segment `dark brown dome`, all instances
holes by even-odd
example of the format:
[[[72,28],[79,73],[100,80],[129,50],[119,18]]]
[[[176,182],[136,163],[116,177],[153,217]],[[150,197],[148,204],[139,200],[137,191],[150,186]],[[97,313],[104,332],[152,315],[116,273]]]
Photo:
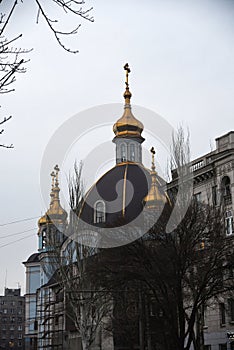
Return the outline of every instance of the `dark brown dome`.
[[[151,180],[150,171],[141,165],[136,163],[126,162],[117,165],[110,170],[101,177],[94,186],[93,185],[87,194],[81,211],[80,218],[87,223],[96,226],[119,226],[133,221],[143,211],[143,200],[148,193],[151,186]],[[99,221],[95,220],[95,210],[97,203],[102,203],[105,209],[105,219]]]

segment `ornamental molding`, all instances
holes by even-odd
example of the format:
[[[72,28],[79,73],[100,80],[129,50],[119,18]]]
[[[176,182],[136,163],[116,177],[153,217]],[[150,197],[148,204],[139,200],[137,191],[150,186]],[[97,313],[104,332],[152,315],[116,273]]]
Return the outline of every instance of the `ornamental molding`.
[[[218,176],[224,175],[228,173],[234,169],[234,160],[232,160],[225,164],[217,167],[217,175],[220,175]]]

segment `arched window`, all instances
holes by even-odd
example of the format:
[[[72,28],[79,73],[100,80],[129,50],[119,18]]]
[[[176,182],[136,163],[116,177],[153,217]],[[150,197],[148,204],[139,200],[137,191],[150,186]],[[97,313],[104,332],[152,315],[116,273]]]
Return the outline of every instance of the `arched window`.
[[[42,232],[42,247],[40,248],[45,249],[46,245],[46,237],[47,239],[46,235],[47,237],[46,233],[46,229],[45,228]]]
[[[122,162],[126,161],[126,145],[125,144],[121,144],[121,149],[120,147],[121,153],[121,160]]]
[[[135,145],[134,144],[130,144],[130,161],[135,161]]]
[[[224,176],[221,182],[221,197],[225,204],[230,204],[232,202],[231,197],[231,189],[230,178],[228,176]]]
[[[104,223],[105,221],[105,203],[102,201],[98,201],[95,203],[94,210],[94,223]]]

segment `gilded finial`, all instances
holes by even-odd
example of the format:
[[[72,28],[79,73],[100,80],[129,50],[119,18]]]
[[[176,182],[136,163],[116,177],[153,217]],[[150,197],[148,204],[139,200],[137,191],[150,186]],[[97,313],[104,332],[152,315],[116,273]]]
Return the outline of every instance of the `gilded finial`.
[[[59,184],[59,180],[58,178],[60,169],[59,169],[58,165],[56,165],[50,175],[51,175],[52,179],[52,187],[50,195],[51,199],[50,204],[50,206],[46,213],[39,219],[38,223],[39,227],[42,225],[54,223],[59,224],[64,224],[66,223],[67,215],[66,211],[63,209],[60,203],[59,193],[60,191]]]
[[[52,178],[52,190],[54,188],[55,182],[55,176],[56,176],[53,170],[51,174],[50,174]]]
[[[58,187],[59,183],[58,178],[58,174],[60,170],[57,164],[54,168],[55,172],[55,186]]]
[[[147,195],[144,199],[144,203],[147,209],[150,209],[155,210],[160,212],[167,201],[168,201],[167,196],[163,189],[159,187],[161,187],[155,168],[155,156],[156,152],[154,148],[155,147],[151,147],[150,151],[152,155],[152,160],[151,173],[150,171],[151,177],[151,186]]]
[[[126,63],[123,67],[126,72],[126,79],[125,83],[126,87],[123,95],[125,100],[124,111],[122,117],[117,120],[113,127],[113,130],[115,134],[115,137],[136,137],[142,141],[143,143],[144,139],[141,135],[142,132],[144,127],[142,123],[134,117],[133,113],[132,113],[130,100],[132,95],[129,89],[129,81],[128,79],[130,71],[131,71],[128,63]]]
[[[131,71],[128,63],[127,62],[124,66],[124,70],[126,71],[126,82],[125,83],[127,88],[129,88],[128,77],[128,76]]]
[[[154,173],[155,171],[155,156],[156,152],[153,146],[150,150],[150,151],[152,155],[152,164],[151,168]]]

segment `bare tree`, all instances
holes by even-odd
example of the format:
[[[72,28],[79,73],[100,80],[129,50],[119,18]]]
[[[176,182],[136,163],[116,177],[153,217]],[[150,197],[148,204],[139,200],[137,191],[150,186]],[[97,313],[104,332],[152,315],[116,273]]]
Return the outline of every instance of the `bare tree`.
[[[192,343],[195,350],[200,350],[202,345],[202,320],[204,308],[216,298],[234,289],[233,280],[228,277],[226,264],[227,258],[230,254],[230,247],[224,232],[222,216],[222,212],[207,205],[199,205],[194,201],[190,206],[183,220],[173,232],[165,233],[166,222],[158,223],[152,228],[147,236],[126,246],[100,251],[95,258],[91,278],[104,288],[108,289],[114,300],[117,291],[123,290],[129,286],[135,286],[135,303],[138,299],[138,293],[142,293],[144,308],[143,312],[138,305],[138,316],[143,318],[143,327],[146,341],[155,332],[162,335],[161,344],[162,349],[168,349],[189,350]],[[152,304],[158,311],[153,320],[148,311],[152,308]],[[170,337],[162,338],[166,331]],[[124,316],[121,323],[123,327],[126,318]],[[124,329],[118,333],[124,333]],[[150,339],[153,349],[152,339]]]
[[[22,37],[22,33],[10,39],[9,39],[6,34],[8,26],[14,15],[18,6],[24,6],[23,0],[14,0],[9,4],[9,0],[0,0],[0,10],[3,5],[8,6],[8,10],[3,13],[0,13],[0,94],[7,93],[14,91],[12,86],[16,79],[16,75],[26,72],[25,64],[29,61],[25,59],[26,54],[32,50],[27,50],[20,48],[13,47],[18,40]],[[61,19],[66,17],[71,21],[73,17],[83,19],[93,23],[94,19],[90,14],[93,8],[83,9],[84,1],[70,0],[71,1],[59,0],[47,0],[45,5],[41,0],[34,0],[38,10],[36,18],[37,24],[41,17],[46,23],[49,29],[53,34],[56,40],[61,47],[68,52],[77,53],[79,50],[72,50],[64,43],[62,38],[66,36],[76,35],[80,27],[79,23],[72,29],[67,31],[63,29],[64,25],[59,26]],[[52,18],[49,12],[57,9],[61,10],[61,14],[59,20],[56,18]],[[5,124],[12,116],[7,116],[0,119],[0,125]],[[13,148],[13,144],[7,145],[0,143],[0,147],[9,148]],[[0,130],[0,135],[3,135],[4,129]]]
[[[17,1],[15,1],[10,10],[8,14],[4,13],[0,13],[0,94],[9,93],[15,90],[10,86],[15,82],[16,74],[25,72],[23,65],[27,61],[21,56],[29,52],[29,50],[26,50],[14,48],[11,46],[23,35],[19,35],[10,40],[5,37],[6,28],[13,14],[17,4]],[[11,116],[7,116],[0,121],[0,125],[4,124],[11,119]],[[12,144],[10,145],[0,144],[0,147],[9,148],[13,148]],[[4,129],[0,130],[0,135],[3,135]],[[0,5],[2,2],[0,0]]]

